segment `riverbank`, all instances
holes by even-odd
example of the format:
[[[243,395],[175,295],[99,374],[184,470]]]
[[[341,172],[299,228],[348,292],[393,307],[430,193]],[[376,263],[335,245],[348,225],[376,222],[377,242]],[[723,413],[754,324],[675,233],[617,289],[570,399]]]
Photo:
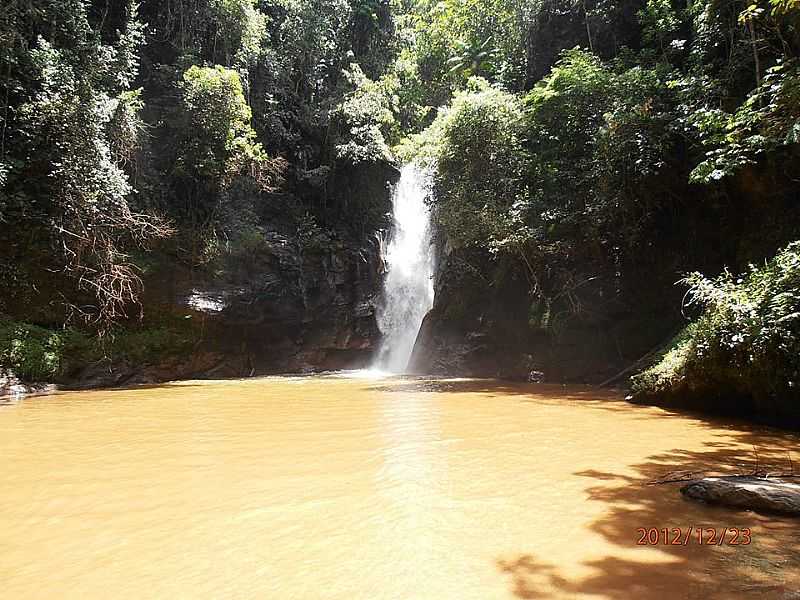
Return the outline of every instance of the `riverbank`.
[[[236,381],[257,380],[265,376],[306,377],[315,374],[361,372],[374,377],[375,372],[361,371],[367,364],[352,369],[338,370],[321,369],[316,371],[283,371],[277,370],[255,374],[225,374],[233,369],[222,356],[209,356],[205,358],[183,361],[177,368],[183,369],[180,376],[175,375],[177,363],[146,368],[135,368],[127,365],[124,370],[98,366],[91,377],[57,382],[25,382],[7,372],[0,374],[0,402],[31,396],[60,392],[71,392],[95,390],[122,390],[144,385],[178,384],[182,382],[199,380]],[[708,402],[698,401],[697,397],[688,396],[684,399],[659,397],[644,398],[632,394],[629,387],[619,385],[598,387],[580,382],[569,384],[561,382],[540,382],[533,385],[549,386],[554,389],[581,386],[600,395],[609,394],[615,398],[624,399],[633,411],[637,407],[653,407],[669,411],[677,411],[690,417],[703,418],[726,418],[792,432],[800,430],[800,422],[772,417],[766,413],[733,410],[730,402]],[[466,381],[491,381],[500,386],[509,386],[516,389],[531,384],[525,381],[496,378],[468,377],[456,375]],[[446,375],[433,376],[409,375],[409,379],[429,377],[433,380],[448,379]],[[192,365],[199,368],[192,370]]]

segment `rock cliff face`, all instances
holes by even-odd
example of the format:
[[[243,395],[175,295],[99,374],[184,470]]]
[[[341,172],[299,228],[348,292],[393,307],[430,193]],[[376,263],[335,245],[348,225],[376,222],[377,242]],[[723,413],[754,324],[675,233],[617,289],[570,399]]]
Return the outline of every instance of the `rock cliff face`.
[[[257,220],[255,242],[226,255],[216,268],[189,269],[168,256],[156,262],[162,265],[147,277],[143,302],[146,315],[164,315],[173,321],[186,323],[194,345],[192,352],[157,357],[149,364],[105,363],[88,367],[73,377],[74,387],[95,387],[157,382],[175,379],[241,377],[274,373],[303,372],[362,367],[368,365],[382,337],[374,315],[385,276],[380,244],[390,223],[393,187],[400,174],[391,164],[374,164],[337,172],[326,171],[313,178],[306,173],[298,177],[291,193],[285,192],[266,198]],[[368,207],[371,218],[354,223],[347,220],[353,206]],[[308,205],[324,207],[311,219]]]
[[[204,330],[198,350],[222,356],[220,362],[201,374],[211,376],[242,376],[279,372],[297,372],[362,367],[369,363],[381,336],[376,322],[375,307],[382,289],[384,271],[380,240],[390,222],[392,189],[400,174],[390,163],[327,172],[315,178],[303,177],[296,189],[306,199],[331,207],[327,226],[298,227],[297,220],[284,218],[293,198],[272,198],[261,216],[264,243],[246,259],[235,259],[224,284],[212,279],[198,282],[184,282],[183,289],[175,289],[173,295]],[[354,206],[368,207],[370,218],[358,223],[348,222]]]
[[[577,280],[590,282],[575,290],[571,298],[558,298],[549,306],[537,306],[529,292],[530,285],[520,265],[498,263],[486,254],[464,249],[451,251],[441,248],[438,254],[434,307],[423,321],[411,359],[411,368],[415,373],[499,378],[534,381],[599,383],[611,377],[638,359],[655,345],[669,337],[681,315],[674,308],[680,302],[663,293],[660,302],[639,302],[633,297],[625,303],[599,279],[595,283],[589,273]]]
[[[292,372],[357,367],[367,363],[380,337],[375,318],[375,306],[382,282],[381,260],[377,239],[361,246],[354,241],[332,240],[323,247],[302,248],[298,240],[270,231],[267,249],[252,279],[239,285],[219,286],[198,284],[177,300],[204,329],[201,349],[221,355],[224,359],[204,374],[218,376],[242,376],[275,372]]]
[[[524,284],[512,276],[503,289],[493,288],[483,279],[479,270],[471,268],[482,259],[476,253],[440,251],[436,269],[434,306],[423,320],[410,361],[410,368],[414,373],[456,376],[495,377],[514,379],[526,379],[538,369],[527,349],[528,337],[524,326],[526,309],[520,302],[525,296],[518,293]]]

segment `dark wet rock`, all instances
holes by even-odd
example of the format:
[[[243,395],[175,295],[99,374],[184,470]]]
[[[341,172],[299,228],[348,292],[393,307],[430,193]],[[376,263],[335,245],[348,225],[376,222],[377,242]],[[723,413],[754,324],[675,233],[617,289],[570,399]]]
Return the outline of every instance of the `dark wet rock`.
[[[217,369],[222,369],[226,363],[226,358],[220,354],[204,351],[197,351],[184,356],[171,356],[163,358],[152,364],[135,364],[125,361],[118,361],[111,363],[107,361],[99,361],[86,367],[74,376],[59,384],[62,389],[89,389],[160,383],[166,381],[205,376]],[[231,370],[231,377],[241,373],[241,367],[237,365],[237,368]]]
[[[800,516],[800,484],[775,478],[747,477],[708,477],[689,483],[681,488],[681,493],[688,498],[699,501],[761,512],[787,514]]]
[[[662,305],[642,302],[624,302],[613,286],[614,279],[598,277],[590,271],[575,273],[575,289],[568,294],[551,292],[552,298],[538,298],[531,294],[531,282],[522,265],[512,261],[501,262],[488,254],[472,248],[451,249],[440,243],[437,259],[434,307],[424,320],[412,357],[411,366],[418,373],[500,378],[528,381],[599,383],[606,380],[634,362],[670,333],[676,316],[663,312]],[[673,300],[663,294],[662,304],[668,304]]]
[[[177,379],[239,377],[285,372],[303,372],[366,366],[381,338],[375,314],[383,280],[378,239],[362,240],[328,236],[323,239],[302,240],[280,232],[266,232],[264,245],[248,265],[225,281],[174,272],[148,287],[159,290],[160,297],[151,291],[150,309],[169,313],[189,324],[197,344],[189,356],[159,360],[154,365],[102,365],[79,375],[78,380],[88,387],[114,386]]]
[[[278,251],[269,250],[256,270],[259,275],[243,286],[236,287],[235,293],[217,288],[196,289],[193,306],[186,307],[196,311],[197,304],[206,303],[201,319],[206,330],[203,348],[227,356],[237,356],[244,359],[242,366],[243,375],[280,371],[324,370],[350,361],[354,366],[366,362],[380,337],[375,318],[375,306],[382,282],[379,272],[379,249],[376,242],[363,247],[342,241],[308,249],[293,241],[282,246]],[[209,299],[222,298],[214,307],[215,311],[208,311]]]
[[[485,329],[477,331],[465,331],[456,323],[448,322],[435,307],[423,320],[409,364],[412,373],[437,375],[483,377],[527,380],[538,372],[532,356],[523,352],[516,345],[513,337],[494,335],[492,322],[478,323],[477,326]]]
[[[283,372],[302,372],[367,366],[381,338],[375,315],[384,275],[378,229],[387,227],[391,209],[391,185],[399,174],[393,165],[377,164],[365,168],[333,171],[326,167],[300,174],[295,192],[320,204],[345,207],[368,206],[373,218],[356,224],[334,214],[325,226],[294,213],[300,203],[296,196],[274,193],[263,205],[257,245],[238,255],[228,254],[218,272],[181,270],[173,265],[146,282],[148,311],[169,313],[191,324],[197,342],[193,355],[212,355],[220,359],[212,365],[200,365],[194,356],[137,369],[135,373],[128,373],[124,365],[114,365],[118,372],[94,374],[91,379],[117,385],[154,378],[163,380],[190,377],[238,377]]]

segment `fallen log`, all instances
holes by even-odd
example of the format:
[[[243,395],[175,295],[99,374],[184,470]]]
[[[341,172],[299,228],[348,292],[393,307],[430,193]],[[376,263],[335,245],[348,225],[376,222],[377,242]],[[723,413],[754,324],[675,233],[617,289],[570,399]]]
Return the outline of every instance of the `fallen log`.
[[[691,482],[681,488],[681,493],[687,498],[708,503],[756,511],[800,516],[800,484],[777,478],[769,478],[750,475],[740,476],[728,476],[706,477]]]

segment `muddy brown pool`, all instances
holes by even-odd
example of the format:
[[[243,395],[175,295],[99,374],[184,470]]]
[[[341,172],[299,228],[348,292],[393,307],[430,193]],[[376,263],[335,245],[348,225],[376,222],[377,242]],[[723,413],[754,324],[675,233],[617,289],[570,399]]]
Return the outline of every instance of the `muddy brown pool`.
[[[786,469],[788,452],[800,463],[798,437],[789,433],[627,404],[613,394],[580,387],[513,385],[489,381],[365,377],[353,375],[195,381],[132,389],[70,393],[30,398],[0,408],[0,598],[209,598],[482,600],[516,598],[795,598],[800,590],[800,521],[692,504],[681,497],[675,485],[649,486],[645,483],[671,471],[710,468],[723,472],[752,469],[754,445],[762,464]],[[639,544],[638,528],[681,528],[749,529],[749,545]]]

